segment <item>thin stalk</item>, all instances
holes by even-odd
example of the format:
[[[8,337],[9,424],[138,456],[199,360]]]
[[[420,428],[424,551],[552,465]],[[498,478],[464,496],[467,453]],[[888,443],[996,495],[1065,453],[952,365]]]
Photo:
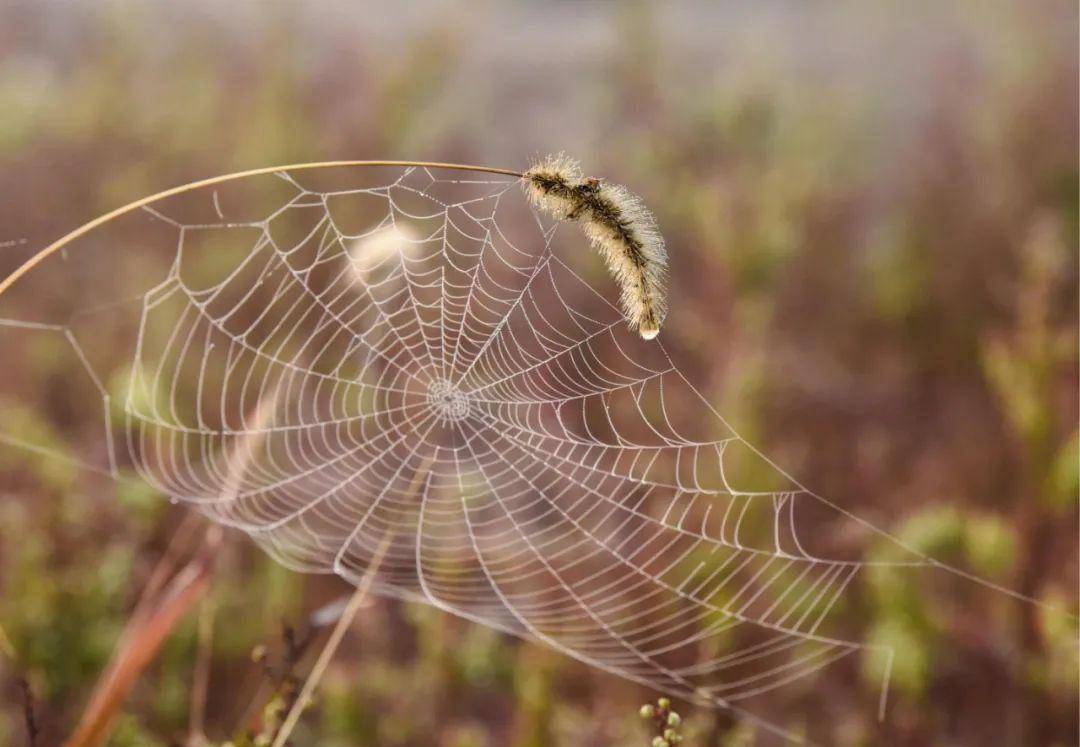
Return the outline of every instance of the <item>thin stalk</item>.
[[[383,559],[394,538],[394,532],[388,532],[381,541],[353,595],[337,623],[313,668],[303,686],[300,694],[293,703],[271,747],[282,747],[294,728],[306,704],[333,657],[345,633],[370,590]],[[422,463],[416,471],[406,490],[406,495],[419,495],[421,486],[425,484],[430,475],[430,471],[434,458],[429,455]]]
[[[200,747],[209,743],[205,733],[205,717],[209,688],[212,660],[214,623],[217,611],[217,605],[212,595],[207,594],[201,601],[198,622],[198,645],[189,704],[189,730],[188,743],[189,747]],[[208,531],[210,544],[215,547],[220,544],[222,529],[218,526],[214,526]]]
[[[320,681],[358,610],[359,610],[373,583],[383,559],[393,539],[392,533],[385,535],[341,617],[338,621],[305,682],[298,697],[294,701],[274,740],[272,747],[282,747],[294,729],[308,701]]]
[[[293,164],[248,170],[195,181],[136,200],[102,215],[80,226],[38,252],[0,282],[0,296],[20,278],[49,256],[95,228],[123,215],[162,199],[196,189],[248,177],[283,172],[292,172],[337,167],[372,167],[389,166],[433,168],[495,174],[520,178],[524,174],[513,170],[473,165],[417,161],[379,161],[344,160],[335,161]]]

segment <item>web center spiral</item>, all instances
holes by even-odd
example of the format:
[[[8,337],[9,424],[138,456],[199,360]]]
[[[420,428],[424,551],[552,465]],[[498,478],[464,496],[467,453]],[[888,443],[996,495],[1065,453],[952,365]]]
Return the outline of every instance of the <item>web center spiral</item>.
[[[468,416],[470,409],[470,403],[467,395],[451,382],[445,379],[439,379],[432,382],[429,386],[427,396],[429,405],[434,409],[441,420],[452,422],[459,422]]]

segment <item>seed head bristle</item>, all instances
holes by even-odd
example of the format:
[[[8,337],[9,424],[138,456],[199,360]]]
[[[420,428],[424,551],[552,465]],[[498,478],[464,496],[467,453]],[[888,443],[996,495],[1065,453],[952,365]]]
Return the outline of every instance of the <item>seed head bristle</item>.
[[[571,218],[575,207],[580,203],[574,194],[574,187],[584,180],[579,162],[562,152],[537,161],[524,175],[523,186],[531,202],[538,208],[559,220]]]
[[[539,160],[523,176],[523,188],[534,206],[558,220],[573,220],[580,224],[591,245],[598,251],[619,286],[622,309],[630,323],[636,326],[642,338],[650,340],[656,337],[666,314],[665,288],[667,265],[666,249],[654,217],[638,197],[622,186],[605,184],[599,180],[584,177],[577,161],[562,153]]]

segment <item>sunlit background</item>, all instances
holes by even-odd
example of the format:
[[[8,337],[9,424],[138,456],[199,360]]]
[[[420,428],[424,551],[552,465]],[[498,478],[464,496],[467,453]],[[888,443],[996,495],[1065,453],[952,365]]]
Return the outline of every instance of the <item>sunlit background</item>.
[[[132,199],[199,178],[259,166],[346,158],[421,159],[525,168],[536,155],[566,150],[590,173],[632,186],[655,212],[672,254],[672,313],[662,338],[678,364],[740,433],[813,489],[931,555],[1056,608],[1076,611],[1078,576],[1077,7],[1063,0],[801,3],[355,2],[81,2],[0,0],[0,277],[63,233]],[[886,719],[875,718],[881,671],[856,660],[762,715],[823,745],[1077,744],[1077,621],[964,582],[881,572],[854,586],[845,613],[873,641],[898,650]],[[295,737],[295,744],[470,747],[649,744],[637,707],[658,694],[428,608],[381,599],[362,610]],[[60,742],[75,724],[145,582],[185,514],[153,491],[113,483],[52,456],[0,445],[0,621],[16,657],[0,656],[0,744],[27,745],[22,677],[29,681],[41,746]],[[205,731],[220,741],[241,730],[264,674],[251,652],[281,650],[283,624],[301,628],[313,610],[347,590],[343,583],[284,571],[239,535],[228,534],[211,594],[217,606]],[[87,449],[88,409],[66,402],[47,347],[0,358],[0,432],[30,435],[58,451]],[[114,745],[173,745],[186,741],[199,615],[182,622],[124,707]],[[772,743],[728,714],[679,704],[693,746]],[[19,396],[30,386],[56,406],[29,408]],[[24,297],[2,315],[33,315],[35,299]]]

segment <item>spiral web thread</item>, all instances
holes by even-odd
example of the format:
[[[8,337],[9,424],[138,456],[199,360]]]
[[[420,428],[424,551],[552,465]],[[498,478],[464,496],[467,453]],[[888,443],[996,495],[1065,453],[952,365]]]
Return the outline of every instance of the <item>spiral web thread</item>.
[[[113,402],[70,328],[6,320],[2,326],[56,331],[68,339],[104,397],[107,424],[112,406],[122,410],[125,433],[107,432],[110,472],[127,463],[170,498],[195,504],[213,519],[244,530],[285,565],[306,572],[333,572],[356,583],[386,536],[393,538],[378,573],[376,588],[546,645],[609,672],[695,701],[728,707],[775,731],[767,721],[745,713],[744,702],[871,648],[827,633],[829,617],[866,563],[814,550],[828,519],[881,539],[885,535],[801,487],[743,441],[680,373],[659,341],[645,343],[627,328],[600,273],[595,288],[582,276],[598,270],[572,226],[552,224],[530,211],[514,178],[415,167],[383,170],[380,184],[317,190],[297,175],[279,172],[290,196],[261,220],[230,222],[214,194],[200,194],[220,220],[185,224],[160,204],[143,208],[175,236],[175,256],[164,280],[139,297],[138,335],[124,402]],[[194,279],[195,255],[211,236],[221,269],[212,281]],[[905,565],[938,565],[893,541]],[[813,531],[798,530],[805,514]]]

